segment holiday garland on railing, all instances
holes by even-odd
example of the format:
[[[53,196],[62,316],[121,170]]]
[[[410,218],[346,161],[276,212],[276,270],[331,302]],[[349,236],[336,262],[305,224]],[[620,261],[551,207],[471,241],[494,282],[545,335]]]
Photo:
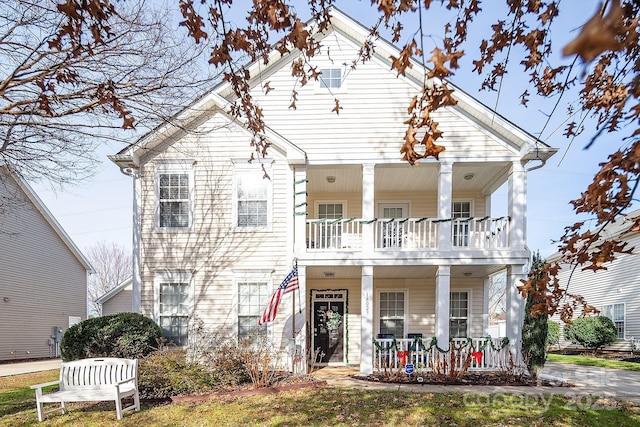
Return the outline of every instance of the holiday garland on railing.
[[[374,222],[381,221],[384,223],[389,223],[396,222],[400,224],[403,224],[413,218],[374,218],[370,220],[360,219],[354,218],[356,217],[346,218],[341,217],[339,218],[330,220],[325,218],[309,221],[309,223],[314,224],[327,223],[331,224],[342,223],[347,223],[356,221],[361,224],[370,224]],[[511,216],[505,216],[494,218],[487,216],[483,217],[450,218],[437,218],[423,217],[415,219],[415,222],[418,223],[429,220],[434,223],[451,222],[451,221],[462,222],[471,222],[469,221],[483,222],[488,220],[497,221],[504,220],[511,221]]]
[[[459,352],[467,347],[471,347],[475,352],[483,352],[489,344],[494,351],[500,351],[506,347],[509,343],[509,337],[503,337],[500,342],[499,347],[495,347],[493,340],[490,336],[486,336],[481,346],[476,351],[473,345],[473,339],[468,337],[457,347],[452,339],[450,341],[453,345],[448,349],[442,349],[437,344],[437,337],[432,337],[432,338],[428,347],[425,346],[422,338],[418,337],[413,339],[413,343],[409,345],[408,352],[413,352],[417,349],[423,349],[427,352],[434,348],[441,353],[449,353],[453,346],[453,350]],[[396,338],[394,337],[391,343],[383,347],[376,338],[373,341],[374,345],[379,351],[384,352],[394,349],[397,354],[401,352],[398,346]]]

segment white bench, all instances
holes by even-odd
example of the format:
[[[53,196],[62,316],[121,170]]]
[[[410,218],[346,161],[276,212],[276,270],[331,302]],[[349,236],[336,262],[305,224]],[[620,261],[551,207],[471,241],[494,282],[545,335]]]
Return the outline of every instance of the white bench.
[[[94,358],[65,362],[61,365],[59,381],[30,386],[36,390],[36,402],[39,422],[44,420],[44,414],[60,410],[64,415],[67,402],[92,401],[115,401],[117,417],[118,420],[122,419],[123,412],[133,409],[140,410],[140,404],[138,386],[137,360],[117,358]],[[52,385],[59,385],[59,391],[46,394],[41,393],[43,388]],[[123,408],[122,399],[127,397],[133,397],[133,405]],[[61,403],[61,406],[44,411],[44,403]]]

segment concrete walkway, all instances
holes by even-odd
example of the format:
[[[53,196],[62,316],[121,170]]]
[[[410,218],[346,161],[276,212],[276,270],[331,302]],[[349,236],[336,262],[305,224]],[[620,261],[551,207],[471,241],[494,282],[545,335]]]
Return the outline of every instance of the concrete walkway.
[[[45,360],[40,360],[27,362],[11,363],[4,363],[0,364],[0,377],[36,372],[55,369],[60,369],[61,363],[61,359],[49,359]]]

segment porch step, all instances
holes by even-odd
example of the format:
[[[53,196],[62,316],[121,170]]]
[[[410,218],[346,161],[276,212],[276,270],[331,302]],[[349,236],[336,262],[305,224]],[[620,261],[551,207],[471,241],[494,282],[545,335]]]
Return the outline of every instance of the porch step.
[[[315,368],[311,375],[318,378],[329,377],[348,377],[359,373],[359,368],[355,367],[341,366],[323,366],[325,367]]]

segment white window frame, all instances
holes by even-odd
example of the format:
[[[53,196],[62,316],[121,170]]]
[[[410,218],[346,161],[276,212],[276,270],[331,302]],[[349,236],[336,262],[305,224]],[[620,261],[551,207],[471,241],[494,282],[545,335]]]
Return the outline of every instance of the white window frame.
[[[232,213],[233,229],[237,232],[271,231],[273,218],[273,178],[272,169],[270,164],[263,164],[270,178],[264,178],[264,172],[261,164],[255,163],[247,163],[245,158],[243,162],[239,161],[234,162],[233,185],[233,190],[232,198],[233,202]],[[240,175],[248,175],[255,176],[255,179],[263,180],[267,187],[267,222],[265,226],[240,227],[238,223],[238,217],[239,213],[238,206],[239,202],[238,197],[238,183]]]
[[[320,205],[342,205],[343,213],[343,217],[346,217],[347,213],[347,201],[345,200],[318,200],[314,201],[314,207],[315,217],[319,219],[320,218],[319,213],[319,209]]]
[[[381,333],[380,330],[380,324],[382,319],[383,319],[380,313],[381,295],[383,293],[400,293],[404,294],[404,305],[403,328],[403,337],[394,337],[398,339],[404,338],[408,332],[409,304],[409,290],[405,288],[399,289],[390,288],[384,289],[385,288],[377,290],[376,295],[376,336]]]
[[[472,328],[472,300],[472,290],[469,288],[463,288],[459,289],[450,289],[450,296],[449,294],[450,306],[452,299],[452,293],[467,293],[467,311],[466,322],[467,324],[466,337],[470,337],[470,335]],[[449,308],[449,330],[451,320],[460,319],[466,319],[463,317],[453,317],[451,313],[451,305]],[[459,336],[455,338],[460,338]]]
[[[190,329],[191,322],[193,318],[194,308],[194,281],[192,273],[185,271],[175,270],[177,271],[169,271],[157,272],[154,279],[154,321],[161,326],[161,318],[166,315],[160,312],[160,295],[161,285],[164,283],[186,283],[189,287],[187,305],[187,328]],[[187,336],[187,343],[193,337]]]
[[[240,302],[240,286],[244,283],[265,283],[266,287],[266,296],[264,301],[258,311],[257,318],[261,315],[270,297],[274,290],[273,277],[273,270],[234,270],[234,290],[232,303],[234,308],[233,313],[233,335],[238,339],[240,339],[239,332]],[[269,336],[270,330],[267,323],[259,327],[265,329],[265,336]]]
[[[404,239],[408,236],[400,234],[398,238],[394,239],[396,244],[384,245],[385,235],[388,235],[387,230],[398,236],[396,233],[402,233],[403,226],[396,223],[387,225],[388,226],[378,224],[380,230],[377,237],[380,241],[381,247],[392,249],[396,248],[399,249],[406,246]],[[402,218],[410,218],[412,206],[411,201],[405,200],[400,200],[396,201],[381,201],[377,203],[377,207],[378,217],[384,221],[384,217],[383,212],[385,208],[402,208],[407,210],[406,215],[403,215]]]
[[[346,67],[342,66],[337,66],[330,64],[325,65],[321,65],[317,67],[318,71],[321,72],[325,70],[336,70],[340,71],[340,87],[331,87],[323,86],[324,81],[323,77],[324,73],[319,75],[316,88],[316,93],[329,93],[333,94],[340,93],[344,93],[347,91],[346,82],[346,77],[347,71]]]
[[[621,321],[615,319],[615,312],[614,310],[615,306],[622,305],[622,336],[620,336],[618,331],[618,339],[625,339],[626,335],[626,303],[622,302],[623,303],[619,303],[603,304],[602,307],[601,312],[603,316],[609,317],[616,326],[616,332],[618,328],[617,327],[616,323]],[[607,308],[610,308],[610,312],[611,316],[607,315]]]
[[[156,164],[154,177],[155,197],[155,212],[154,219],[155,231],[164,232],[192,232],[194,225],[194,202],[195,198],[194,189],[194,160],[171,160],[169,161],[161,161]],[[161,213],[160,210],[160,176],[166,174],[188,174],[189,193],[188,208],[189,216],[188,220],[189,224],[187,227],[161,227],[160,222]]]
[[[462,218],[472,218],[474,215],[474,199],[453,199],[451,203],[451,219]],[[466,230],[464,230],[465,244],[459,245],[457,241],[458,234],[456,233],[455,228],[458,224],[453,224],[451,232],[451,241],[454,248],[465,248],[469,247],[471,237],[470,234],[470,228],[467,223]],[[454,212],[453,208],[455,203],[469,203],[469,217],[454,217]]]

